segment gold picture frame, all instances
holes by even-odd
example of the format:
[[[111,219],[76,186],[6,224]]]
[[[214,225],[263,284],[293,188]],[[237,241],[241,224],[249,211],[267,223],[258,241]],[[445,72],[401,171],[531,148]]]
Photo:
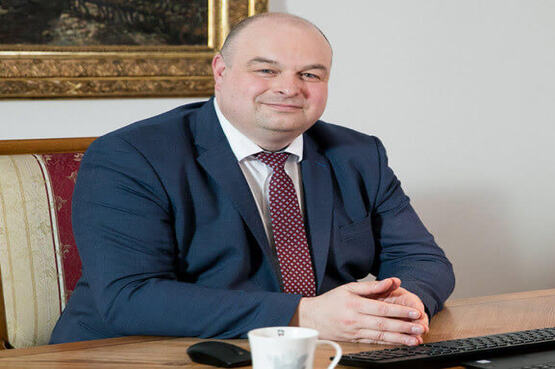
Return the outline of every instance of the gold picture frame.
[[[268,0],[208,0],[208,41],[206,45],[198,46],[89,46],[77,47],[73,46],[17,45],[0,45],[0,99],[67,98],[144,97],[189,97],[210,96],[213,92],[213,81],[211,67],[211,59],[222,44],[230,28],[245,17],[267,11],[268,7]]]

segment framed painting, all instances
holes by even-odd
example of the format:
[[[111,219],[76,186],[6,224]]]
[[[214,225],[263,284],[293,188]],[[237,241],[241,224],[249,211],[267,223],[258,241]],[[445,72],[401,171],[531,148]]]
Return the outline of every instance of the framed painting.
[[[222,44],[230,28],[245,17],[267,11],[268,0],[0,0],[0,98],[73,98],[96,97],[185,97],[208,96],[214,92],[210,60]]]

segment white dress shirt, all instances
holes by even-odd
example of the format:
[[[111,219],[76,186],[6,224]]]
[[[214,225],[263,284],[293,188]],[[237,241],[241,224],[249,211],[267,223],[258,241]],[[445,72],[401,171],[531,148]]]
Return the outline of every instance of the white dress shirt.
[[[261,148],[253,142],[228,121],[220,110],[215,98],[214,105],[219,122],[243,173],[245,177],[255,201],[265,229],[269,243],[273,248],[274,244],[271,221],[269,195],[269,187],[272,171],[270,167],[255,158],[254,155],[265,150]],[[280,152],[286,152],[290,154],[285,164],[284,170],[292,180],[298,197],[301,214],[304,215],[302,193],[300,163],[302,159],[303,151],[303,138],[301,134],[292,141],[292,143]]]

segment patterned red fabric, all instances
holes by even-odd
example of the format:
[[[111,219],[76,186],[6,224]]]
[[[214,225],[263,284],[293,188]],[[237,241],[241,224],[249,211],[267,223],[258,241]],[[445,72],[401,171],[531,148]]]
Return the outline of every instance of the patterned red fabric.
[[[291,179],[284,170],[284,166],[289,154],[285,153],[271,153],[263,152],[256,155],[256,158],[273,169],[269,187],[270,211],[274,240],[283,283],[284,292],[298,294],[305,296],[315,296],[316,286],[311,257],[307,240],[303,217],[301,213],[295,188]]]
[[[72,230],[71,217],[71,208],[72,196],[77,176],[77,172],[79,168],[83,153],[56,153],[41,155],[46,165],[47,172],[50,179],[56,209],[58,232],[60,242],[62,257],[62,271],[58,271],[63,273],[66,299],[68,299],[74,289],[77,282],[81,275],[81,270],[82,264],[76,246]]]

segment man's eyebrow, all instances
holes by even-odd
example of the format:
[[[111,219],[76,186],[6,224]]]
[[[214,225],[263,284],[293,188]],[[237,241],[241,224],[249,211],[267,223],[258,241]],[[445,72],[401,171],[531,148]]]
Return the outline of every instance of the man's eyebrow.
[[[263,63],[276,65],[280,64],[277,61],[261,57],[257,57],[250,59],[247,63],[247,65],[250,65],[258,63]]]
[[[261,63],[274,65],[278,65],[280,64],[276,61],[271,59],[269,59],[262,57],[255,57],[251,59],[246,64],[250,66],[257,63]],[[307,70],[318,69],[327,72],[328,68],[322,64],[312,64],[304,66],[300,69],[303,70]]]
[[[302,70],[307,70],[318,69],[326,71],[328,70],[327,67],[321,64],[310,64],[312,65],[308,65],[302,68]]]

